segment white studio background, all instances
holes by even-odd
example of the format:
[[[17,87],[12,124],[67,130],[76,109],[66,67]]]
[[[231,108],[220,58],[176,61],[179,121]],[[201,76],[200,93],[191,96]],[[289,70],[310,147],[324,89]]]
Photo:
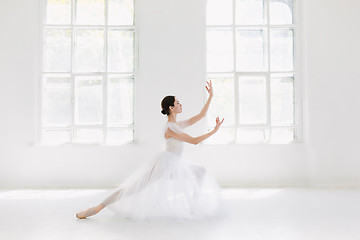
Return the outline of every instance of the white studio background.
[[[135,125],[138,144],[118,146],[71,146],[55,147],[34,145],[36,138],[40,40],[40,0],[14,0],[0,2],[0,24],[1,28],[0,45],[0,188],[40,188],[115,187],[153,154],[164,149],[160,134],[167,118],[160,113],[160,100],[168,94],[177,96],[183,105],[184,114],[178,116],[179,120],[197,114],[203,105],[205,62],[205,30],[205,0],[136,0],[137,25],[139,32],[139,70],[135,83]],[[301,31],[302,76],[304,143],[288,145],[250,145],[196,146],[186,145],[184,156],[193,162],[201,164],[214,173],[221,186],[255,187],[262,186],[360,186],[360,130],[359,91],[360,87],[359,48],[360,38],[360,2],[356,0],[320,0],[316,1],[302,0],[301,5]],[[195,136],[204,133],[204,120],[189,128],[188,133]]]

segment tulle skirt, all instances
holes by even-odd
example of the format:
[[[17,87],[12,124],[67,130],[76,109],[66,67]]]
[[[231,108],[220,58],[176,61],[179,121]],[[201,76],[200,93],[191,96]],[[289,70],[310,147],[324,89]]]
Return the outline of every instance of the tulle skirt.
[[[175,153],[164,151],[152,157],[148,162],[138,169],[129,177],[109,196],[101,203],[118,216],[135,220],[165,219],[188,220],[200,220],[212,218],[217,218],[226,215],[221,195],[221,189],[216,180],[211,173],[201,166],[191,163]]]

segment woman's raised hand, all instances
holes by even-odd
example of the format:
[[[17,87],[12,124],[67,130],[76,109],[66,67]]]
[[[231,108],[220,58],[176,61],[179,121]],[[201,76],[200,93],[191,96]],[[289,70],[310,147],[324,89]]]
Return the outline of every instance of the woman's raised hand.
[[[224,120],[224,117],[220,123],[219,117],[217,117],[216,120],[216,125],[214,129],[215,132],[217,132]]]
[[[213,96],[213,92],[212,83],[210,79],[210,83],[207,81],[206,81],[208,85],[209,86],[205,86],[206,88],[206,89],[210,95],[211,96]]]

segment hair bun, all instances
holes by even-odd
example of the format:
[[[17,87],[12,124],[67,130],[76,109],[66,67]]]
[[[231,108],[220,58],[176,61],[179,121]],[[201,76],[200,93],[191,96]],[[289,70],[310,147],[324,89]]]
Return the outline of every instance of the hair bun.
[[[165,115],[166,115],[166,113],[164,109],[160,112]]]

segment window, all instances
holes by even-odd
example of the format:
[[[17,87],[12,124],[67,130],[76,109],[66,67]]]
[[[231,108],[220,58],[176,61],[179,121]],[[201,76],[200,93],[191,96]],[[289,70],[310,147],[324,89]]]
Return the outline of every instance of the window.
[[[134,16],[134,0],[45,0],[43,4],[42,39],[43,50],[42,55],[40,114],[40,144],[66,144],[81,143],[120,144],[133,141],[134,119],[134,99],[133,94],[134,84],[136,47]]]
[[[215,125],[215,118],[219,116],[225,118],[223,125],[214,137],[208,139],[207,143],[284,143],[300,142],[301,138],[300,105],[300,98],[298,42],[299,37],[295,1],[289,0],[207,0],[206,29],[206,49],[207,73],[206,79],[212,81],[214,88],[214,96],[207,119],[207,124],[210,131]]]

